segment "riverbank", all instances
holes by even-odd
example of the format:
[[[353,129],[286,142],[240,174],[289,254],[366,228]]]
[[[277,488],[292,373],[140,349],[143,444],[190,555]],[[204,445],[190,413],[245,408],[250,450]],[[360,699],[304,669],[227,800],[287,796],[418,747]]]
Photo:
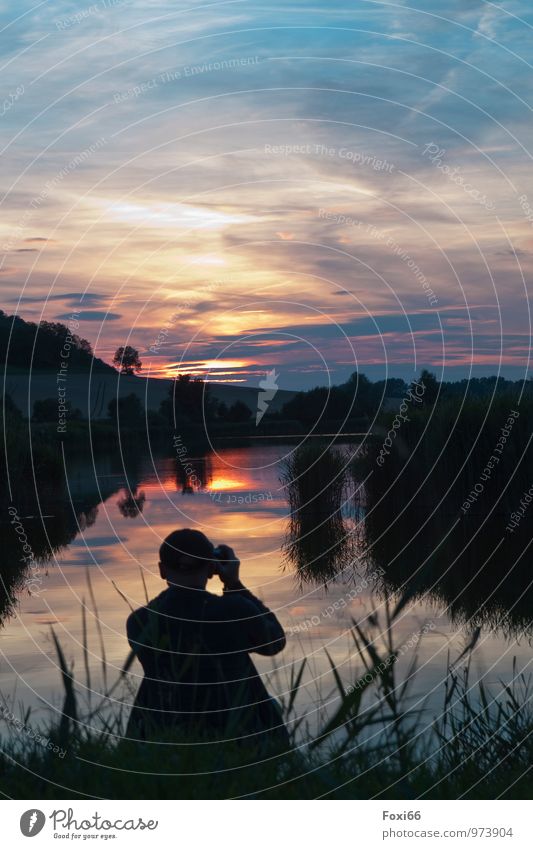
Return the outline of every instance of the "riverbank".
[[[319,733],[312,736],[293,708],[302,677],[303,665],[290,671],[290,687],[281,699],[283,716],[293,744],[287,752],[257,750],[248,742],[208,738],[200,745],[191,745],[185,736],[173,735],[151,744],[124,739],[128,708],[123,700],[128,688],[129,661],[118,678],[91,709],[83,709],[79,694],[85,686],[76,680],[57,638],[53,635],[64,692],[63,710],[58,720],[37,723],[29,712],[19,716],[8,707],[0,712],[3,739],[0,772],[11,798],[63,799],[66,790],[70,798],[221,799],[239,798],[426,799],[455,799],[530,798],[533,788],[530,766],[533,755],[532,689],[526,680],[513,678],[490,693],[482,684],[472,688],[469,682],[469,649],[462,655],[460,669],[449,666],[442,709],[433,722],[415,700],[417,675],[414,664],[407,679],[397,680],[395,659],[402,650],[394,639],[394,613],[383,622],[378,614],[366,630],[354,625],[362,673],[347,687],[341,683],[332,663],[331,681],[322,681],[320,699],[331,707]],[[386,628],[386,643],[378,636]]]

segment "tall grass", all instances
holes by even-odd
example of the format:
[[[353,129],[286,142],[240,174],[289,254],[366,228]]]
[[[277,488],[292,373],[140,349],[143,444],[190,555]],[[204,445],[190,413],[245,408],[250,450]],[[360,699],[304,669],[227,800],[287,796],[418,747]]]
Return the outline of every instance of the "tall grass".
[[[280,479],[285,488],[290,510],[287,534],[284,549],[288,560],[295,568],[300,583],[313,582],[320,584],[333,580],[346,566],[353,554],[353,541],[349,527],[342,515],[342,506],[349,480],[346,459],[341,450],[318,443],[308,442],[294,450],[287,459]]]
[[[364,627],[354,621],[352,639],[361,674],[346,684],[330,660],[336,694],[331,711],[316,734],[310,734],[297,710],[298,693],[302,685],[304,664],[291,669],[281,706],[293,741],[289,751],[270,753],[221,739],[194,746],[178,735],[145,744],[123,738],[132,693],[129,683],[130,655],[116,680],[93,707],[83,706],[78,686],[58,640],[53,638],[65,694],[61,717],[41,730],[67,750],[63,759],[17,732],[5,735],[0,760],[2,789],[13,798],[222,798],[496,798],[528,798],[532,792],[533,720],[531,680],[513,669],[511,683],[503,684],[495,697],[481,684],[470,686],[469,669],[473,643],[460,655],[461,671],[449,664],[441,715],[434,721],[422,704],[411,707],[417,679],[416,654],[400,681],[397,675],[398,647],[393,634],[407,600],[401,600],[394,610],[387,603],[374,611]],[[25,713],[24,722],[32,722],[30,711]]]

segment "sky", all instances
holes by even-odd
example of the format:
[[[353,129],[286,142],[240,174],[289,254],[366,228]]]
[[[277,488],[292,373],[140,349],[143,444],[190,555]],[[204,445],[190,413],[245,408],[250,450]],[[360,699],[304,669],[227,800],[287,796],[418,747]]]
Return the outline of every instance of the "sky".
[[[138,348],[146,376],[169,376],[180,372],[255,386],[273,368],[281,387],[293,390],[343,381],[356,369],[377,380],[389,375],[410,379],[426,366],[446,380],[499,373],[517,380],[530,374],[530,291],[533,252],[532,117],[533,8],[527,0],[494,3],[466,0],[261,3],[245,0],[209,3],[114,0],[27,3],[0,2],[2,104],[0,110],[2,177],[0,231],[0,308],[28,319],[69,321],[103,359],[110,361],[119,344]]]

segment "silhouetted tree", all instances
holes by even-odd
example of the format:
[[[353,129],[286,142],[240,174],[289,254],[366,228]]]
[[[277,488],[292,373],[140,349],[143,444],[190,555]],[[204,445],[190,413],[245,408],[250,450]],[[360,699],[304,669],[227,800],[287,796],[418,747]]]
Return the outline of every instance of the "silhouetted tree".
[[[160,411],[170,424],[174,424],[174,419],[184,418],[194,423],[202,423],[204,418],[208,419],[213,418],[217,403],[211,398],[209,385],[200,378],[194,378],[188,375],[178,375],[169,388],[168,397],[161,402]]]
[[[357,393],[355,398],[355,386],[345,384],[341,386],[328,387],[316,387],[306,392],[300,392],[289,401],[283,405],[282,412],[284,417],[295,419],[307,425],[315,424],[322,420],[341,420],[351,416],[360,416],[366,412],[368,406],[367,397],[362,401]]]
[[[369,379],[362,373],[354,371],[346,383],[341,387],[349,396],[351,401],[353,400],[352,412],[356,415],[372,415],[375,409],[376,404],[373,389],[373,385]]]
[[[119,369],[122,374],[128,375],[132,375],[141,371],[142,367],[142,363],[139,357],[139,353],[134,347],[127,345],[129,346],[121,346],[117,349],[113,358],[113,363],[117,369]]]
[[[441,385],[438,381],[435,374],[425,369],[422,371],[418,380],[418,384],[422,384],[424,388],[424,393],[420,396],[423,405],[428,406],[432,406],[438,398]]]
[[[226,420],[232,423],[240,423],[248,421],[252,414],[251,409],[243,402],[238,400],[232,404],[227,413]]]
[[[374,416],[382,406],[384,397],[401,397],[407,392],[407,384],[400,378],[392,378],[375,382],[370,381],[363,373],[355,371],[343,385],[328,387],[316,387],[305,392],[300,392],[282,406],[282,415],[287,418],[296,419],[306,425],[315,424],[322,420],[338,421]]]
[[[405,396],[407,389],[407,384],[403,379],[399,378],[393,378],[389,377],[385,382],[386,386],[386,396],[391,397],[402,398]]]
[[[306,424],[314,424],[324,415],[325,407],[327,402],[328,394],[326,387],[316,387],[306,392],[300,392],[282,406],[282,413],[285,418],[294,419]]]

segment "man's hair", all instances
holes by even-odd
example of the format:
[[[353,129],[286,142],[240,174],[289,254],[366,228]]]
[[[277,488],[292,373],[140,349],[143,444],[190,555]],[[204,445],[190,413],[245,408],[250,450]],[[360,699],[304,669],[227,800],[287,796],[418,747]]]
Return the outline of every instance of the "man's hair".
[[[169,569],[179,569],[181,559],[183,555],[195,558],[196,562],[192,568],[201,568],[207,561],[211,561],[214,556],[214,547],[207,537],[200,531],[189,529],[183,529],[174,531],[166,537],[160,548],[159,554],[160,562]]]

